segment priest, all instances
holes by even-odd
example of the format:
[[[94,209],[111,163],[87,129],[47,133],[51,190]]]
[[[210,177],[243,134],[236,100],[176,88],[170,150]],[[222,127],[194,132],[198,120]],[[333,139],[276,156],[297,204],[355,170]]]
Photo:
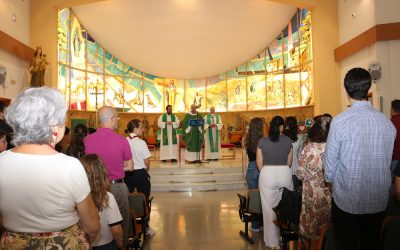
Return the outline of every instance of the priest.
[[[186,145],[184,157],[187,162],[192,163],[197,163],[201,162],[200,159],[200,154],[203,142],[203,127],[204,121],[202,116],[198,113],[196,109],[197,109],[196,104],[192,104],[190,109],[190,113],[186,114],[183,121],[183,133],[182,138]]]
[[[172,106],[167,104],[166,109],[167,113],[160,116],[158,120],[158,125],[161,130],[160,139],[160,159],[164,162],[170,160],[173,162],[177,162],[177,158],[178,142],[176,130],[180,125],[180,121],[176,115],[172,114]]]
[[[205,134],[204,132],[205,150],[205,159],[210,160],[218,160],[221,156],[220,132],[223,126],[222,121],[219,115],[215,113],[215,109],[216,108],[212,107],[210,109],[210,113],[205,116],[204,117],[204,126]]]

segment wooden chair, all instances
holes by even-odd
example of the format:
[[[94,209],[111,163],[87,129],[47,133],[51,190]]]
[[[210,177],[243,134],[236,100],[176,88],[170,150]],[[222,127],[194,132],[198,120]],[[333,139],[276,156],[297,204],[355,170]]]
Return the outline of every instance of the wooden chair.
[[[318,247],[319,250],[333,250],[337,249],[335,247],[334,240],[333,229],[331,226],[331,224],[324,224],[321,230],[319,242]]]
[[[400,218],[399,214],[394,216],[389,216],[385,218],[382,224],[380,243],[380,250],[398,250],[400,247],[400,233],[399,235],[400,229]]]
[[[150,218],[151,204],[154,197],[150,197],[148,202],[146,197],[143,193],[135,192],[130,193],[128,198],[129,202],[129,208],[130,218],[132,222],[132,226],[130,231],[130,235],[132,238],[128,244],[127,249],[143,249],[144,244],[146,243],[147,237],[147,232]]]
[[[239,214],[240,218],[245,224],[245,229],[244,231],[240,231],[240,235],[246,239],[250,244],[254,244],[254,240],[249,236],[249,222],[253,221],[255,219],[262,221],[262,209],[261,202],[260,193],[259,189],[250,189],[249,191],[248,189],[246,196],[240,195],[242,194],[237,194],[239,198]]]
[[[281,243],[282,250],[287,250],[289,247],[289,242],[297,241],[303,245],[304,249],[311,250],[311,242],[308,238],[304,236],[299,233],[299,222],[301,207],[301,194],[298,190],[292,191],[282,187],[282,198],[278,205],[275,207],[273,209],[276,214],[276,218],[277,218],[274,222],[275,225],[279,227],[280,231]],[[294,213],[297,212],[298,214]]]

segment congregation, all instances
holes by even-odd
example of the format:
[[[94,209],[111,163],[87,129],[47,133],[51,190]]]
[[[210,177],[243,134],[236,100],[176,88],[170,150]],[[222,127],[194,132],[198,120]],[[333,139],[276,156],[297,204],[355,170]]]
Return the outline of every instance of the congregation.
[[[60,91],[46,87],[27,89],[17,96],[8,108],[0,105],[0,219],[2,231],[0,249],[45,248],[50,245],[65,249],[126,249],[129,237],[128,232],[130,225],[128,195],[136,190],[150,199],[151,187],[149,171],[151,155],[145,141],[141,138],[144,131],[143,122],[135,118],[128,123],[126,138],[114,132],[120,122],[116,108],[105,106],[98,109],[99,128],[91,134],[83,123],[74,127],[70,143],[63,144],[67,106]],[[368,100],[368,92],[371,86],[371,77],[368,71],[360,68],[353,68],[345,75],[344,84],[350,103],[349,109],[333,118],[328,114],[314,116],[307,134],[299,134],[296,117],[274,116],[268,125],[268,136],[264,135],[265,121],[260,117],[252,117],[242,144],[248,158],[246,177],[248,189],[260,189],[263,219],[253,219],[251,227],[252,232],[262,232],[265,245],[271,249],[280,249],[280,228],[275,224],[276,216],[274,209],[282,198],[282,188],[302,191],[299,233],[311,240],[318,240],[324,223],[331,223],[334,229],[335,244],[338,250],[355,249],[378,250],[380,230],[390,195],[395,195],[400,202],[400,100],[393,100],[390,120],[374,109]],[[173,113],[171,104],[166,106],[166,114],[161,115],[158,120],[160,143],[160,160],[176,162],[178,144],[177,129],[182,127],[182,138],[185,144],[185,160],[191,163],[199,162],[201,147],[205,148],[205,159],[213,161],[221,158],[221,145],[219,132],[223,127],[221,118],[212,106],[208,115],[199,114],[194,103],[181,122]],[[146,230],[149,237],[154,236],[155,231],[150,226]]]

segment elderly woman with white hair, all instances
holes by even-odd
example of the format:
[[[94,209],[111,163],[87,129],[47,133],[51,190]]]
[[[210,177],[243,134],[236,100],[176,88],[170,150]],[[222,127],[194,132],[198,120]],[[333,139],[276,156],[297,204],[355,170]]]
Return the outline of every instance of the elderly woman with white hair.
[[[54,147],[64,136],[65,123],[67,106],[61,93],[55,89],[43,87],[28,89],[18,95],[5,112],[5,118],[14,131],[13,143],[16,147],[0,154],[0,216],[2,216],[5,230],[0,240],[0,249],[48,249],[52,248],[65,249],[90,249],[90,244],[87,237],[94,238],[99,230],[100,226],[98,213],[91,196],[87,175],[81,163],[76,159],[57,152]]]

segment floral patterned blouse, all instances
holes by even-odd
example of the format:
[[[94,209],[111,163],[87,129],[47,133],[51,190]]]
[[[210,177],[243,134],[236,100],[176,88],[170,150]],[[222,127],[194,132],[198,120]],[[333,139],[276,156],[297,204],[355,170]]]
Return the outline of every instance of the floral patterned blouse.
[[[315,240],[319,238],[320,232],[323,224],[330,222],[331,200],[331,193],[324,180],[323,163],[322,159],[325,149],[326,143],[307,142],[302,150],[298,164],[298,169],[296,173],[298,178],[303,181],[302,200],[302,205],[300,219],[300,233],[309,238]]]

